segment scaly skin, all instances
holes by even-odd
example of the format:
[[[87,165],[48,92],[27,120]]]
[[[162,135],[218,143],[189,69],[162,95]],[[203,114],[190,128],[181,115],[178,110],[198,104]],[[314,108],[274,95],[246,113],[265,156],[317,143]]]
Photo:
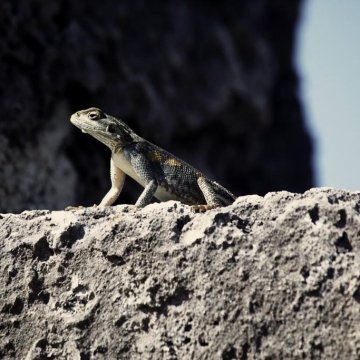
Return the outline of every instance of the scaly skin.
[[[185,204],[191,205],[193,210],[204,211],[212,208],[232,204],[236,198],[232,193],[217,183],[209,179],[202,173],[190,165],[166,151],[135,134],[123,121],[106,114],[101,110],[94,107],[74,113],[71,117],[71,122],[85,133],[88,133],[109,147],[112,153],[111,162],[111,177],[112,187],[98,206],[111,206],[121,192],[127,174],[143,186],[144,190],[135,204],[136,208],[141,208],[149,204],[154,196],[160,201],[177,200]]]

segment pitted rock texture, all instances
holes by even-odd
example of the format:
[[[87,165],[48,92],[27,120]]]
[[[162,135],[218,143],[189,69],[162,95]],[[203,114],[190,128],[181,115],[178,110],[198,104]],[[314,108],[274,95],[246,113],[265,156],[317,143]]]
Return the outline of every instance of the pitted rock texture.
[[[240,198],[231,206],[210,211],[204,214],[193,214],[188,207],[176,202],[153,204],[133,214],[126,205],[100,209],[89,208],[70,212],[28,211],[18,215],[2,214],[0,221],[0,357],[6,359],[280,359],[359,359],[360,352],[360,193],[324,188],[297,194],[286,192],[270,193],[263,197],[254,195]]]
[[[311,156],[311,141],[303,120],[301,103],[298,97],[298,78],[293,63],[293,47],[301,0],[214,1],[170,0],[155,3],[135,0],[111,1],[48,1],[28,0],[21,3],[11,0],[1,0],[0,5],[1,32],[0,45],[0,212],[18,212],[35,209],[59,210],[70,205],[97,205],[109,188],[109,151],[104,145],[69,124],[70,115],[76,111],[94,106],[102,108],[106,113],[122,118],[141,136],[188,162],[238,195],[283,190],[302,192],[313,186]],[[120,202],[134,204],[140,191],[132,181],[127,181]]]

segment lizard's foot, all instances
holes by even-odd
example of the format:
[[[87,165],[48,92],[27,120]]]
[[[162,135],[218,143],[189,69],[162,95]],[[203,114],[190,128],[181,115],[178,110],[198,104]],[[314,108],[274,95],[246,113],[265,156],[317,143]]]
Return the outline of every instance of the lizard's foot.
[[[124,210],[124,212],[132,213],[136,213],[137,211],[141,209],[142,208],[139,208],[135,205],[128,205]]]
[[[83,206],[69,206],[65,208],[65,211],[79,210],[84,209],[86,208]],[[96,208],[99,206],[95,204],[91,207]]]
[[[207,211],[208,210],[214,209],[216,207],[213,205],[194,205],[192,206],[191,207],[191,211],[195,213],[197,212],[202,213]]]
[[[80,206],[75,207],[77,206],[69,206],[65,208],[65,211],[80,210],[85,208],[86,207]]]

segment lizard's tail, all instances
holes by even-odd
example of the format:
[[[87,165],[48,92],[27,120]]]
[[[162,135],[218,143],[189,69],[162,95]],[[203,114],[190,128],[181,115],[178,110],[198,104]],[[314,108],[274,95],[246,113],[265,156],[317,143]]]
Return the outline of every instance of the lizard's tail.
[[[214,180],[213,185],[213,187],[216,193],[223,204],[224,206],[229,205],[233,203],[236,199],[237,197],[228,190],[216,182]]]

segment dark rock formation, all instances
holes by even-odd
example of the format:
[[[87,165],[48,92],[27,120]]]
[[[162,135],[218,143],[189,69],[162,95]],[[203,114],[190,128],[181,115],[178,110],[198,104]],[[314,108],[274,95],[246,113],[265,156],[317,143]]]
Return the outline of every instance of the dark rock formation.
[[[168,1],[164,2],[122,1],[51,2],[30,0],[23,2],[4,0],[0,4],[1,31],[0,52],[0,212],[17,212],[27,209],[61,209],[68,205],[91,205],[99,202],[109,187],[108,171],[109,153],[104,146],[70,126],[69,117],[72,112],[92,106],[100,107],[109,114],[121,117],[143,136],[191,163],[238,195],[256,193],[261,195],[274,190],[304,191],[312,186],[311,155],[310,141],[304,126],[297,90],[297,78],[292,62],[295,31],[300,1],[277,0],[241,1]],[[140,190],[128,181],[120,202],[134,202]]]
[[[1,215],[0,224],[0,357],[22,359],[66,358],[71,359],[269,359],[358,359],[360,355],[360,271],[359,264],[360,194],[324,188],[311,190],[302,195],[286,192],[270,193],[264,197],[254,196],[239,198],[234,205],[201,214],[190,213],[189,207],[173,202],[151,205],[135,213],[127,213],[124,205],[103,209],[87,209],[76,212],[27,211],[17,215]]]

